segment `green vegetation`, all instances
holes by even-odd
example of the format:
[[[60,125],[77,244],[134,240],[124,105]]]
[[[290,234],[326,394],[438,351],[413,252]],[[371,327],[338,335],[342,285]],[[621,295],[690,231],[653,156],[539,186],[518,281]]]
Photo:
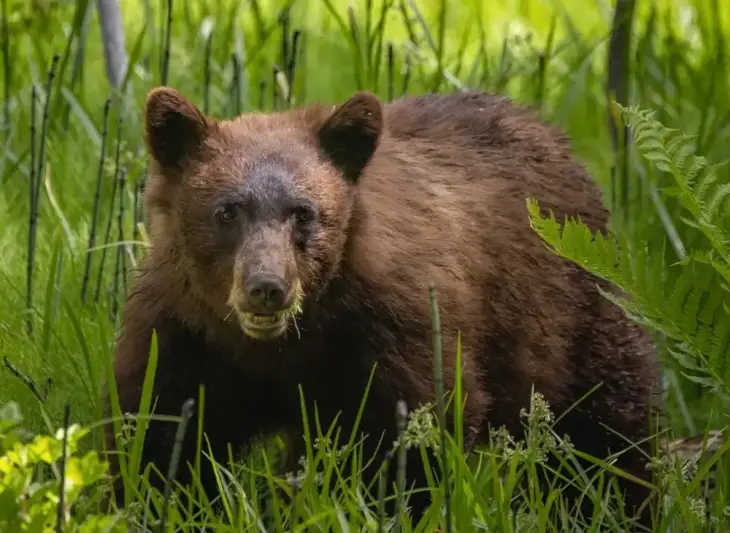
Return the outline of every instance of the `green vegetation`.
[[[654,531],[727,531],[730,527],[730,445],[708,432],[726,428],[730,411],[729,303],[730,261],[730,168],[724,164],[730,143],[730,13],[721,0],[640,1],[631,17],[629,40],[614,28],[612,3],[573,0],[465,1],[359,0],[349,3],[327,0],[174,2],[168,40],[166,1],[121,0],[129,68],[120,88],[109,87],[94,1],[2,0],[2,107],[0,114],[0,489],[0,531],[53,531],[63,474],[63,507],[75,504],[62,531],[125,531],[120,512],[101,509],[104,466],[90,450],[101,449],[100,385],[109,373],[117,322],[128,277],[145,248],[138,193],[146,171],[140,112],[146,92],[166,79],[218,118],[254,109],[268,110],[315,101],[341,102],[357,89],[371,89],[382,98],[472,87],[499,92],[532,106],[569,133],[576,153],[600,183],[613,215],[611,235],[595,236],[577,220],[552,220],[533,199],[526,199],[525,217],[554,251],[623,288],[627,298],[616,301],[656,333],[665,367],[666,424],[675,437],[707,434],[715,452],[698,466],[657,459],[657,483],[664,503]],[[441,438],[436,417],[426,407],[412,412],[404,444],[446,448],[452,531],[626,531],[622,510],[609,500],[608,465],[576,472],[572,447],[548,429],[554,415],[538,394],[524,416],[529,436],[522,444],[501,433],[487,449],[465,456],[460,439]],[[245,463],[220,464],[221,501],[217,507],[201,501],[201,513],[157,492],[147,493],[132,452],[125,483],[141,492],[125,512],[140,524],[154,524],[149,508],[167,505],[166,530],[204,523],[213,531],[271,530],[364,531],[411,527],[405,515],[385,518],[358,483],[357,473],[362,461],[353,442],[309,419],[308,450],[300,471],[283,476],[274,470],[278,440],[256,449]],[[546,453],[558,455],[564,470],[597,506],[594,517],[582,517],[563,504],[557,491],[541,495],[535,482]],[[433,482],[434,505],[415,531],[447,530],[440,512],[445,488]],[[65,443],[73,455],[59,465],[67,413],[77,427]],[[139,450],[141,416],[130,449]],[[714,476],[712,494],[704,494],[705,481]],[[121,420],[116,420],[121,439],[129,436]],[[619,136],[614,151],[611,124]]]

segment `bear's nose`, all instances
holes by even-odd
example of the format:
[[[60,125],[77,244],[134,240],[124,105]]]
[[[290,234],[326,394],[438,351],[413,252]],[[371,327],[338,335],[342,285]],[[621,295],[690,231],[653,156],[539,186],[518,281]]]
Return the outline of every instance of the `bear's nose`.
[[[286,282],[280,277],[268,274],[254,274],[248,280],[245,286],[246,293],[249,306],[253,307],[253,312],[263,314],[276,312],[281,310],[285,300],[286,292]]]

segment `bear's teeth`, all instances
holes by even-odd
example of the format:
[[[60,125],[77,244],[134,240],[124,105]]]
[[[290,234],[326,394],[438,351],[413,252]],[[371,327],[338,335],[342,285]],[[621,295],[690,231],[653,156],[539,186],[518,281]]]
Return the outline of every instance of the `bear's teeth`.
[[[250,313],[245,313],[244,315],[246,320],[250,323],[260,325],[272,325],[282,320],[285,315],[286,311],[280,311],[273,314],[269,315]]]
[[[249,314],[246,318],[253,323],[260,324],[270,324],[274,323],[278,318],[274,315],[261,315]]]

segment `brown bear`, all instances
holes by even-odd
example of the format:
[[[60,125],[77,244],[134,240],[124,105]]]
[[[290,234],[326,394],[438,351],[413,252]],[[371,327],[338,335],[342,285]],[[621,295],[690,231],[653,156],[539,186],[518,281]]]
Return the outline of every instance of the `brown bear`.
[[[157,414],[178,415],[186,398],[197,398],[200,384],[205,386],[204,428],[215,456],[225,461],[228,443],[241,450],[256,437],[281,431],[302,437],[299,385],[326,428],[334,418],[345,433],[355,420],[371,371],[375,368],[360,426],[367,450],[396,439],[395,405],[401,399],[412,409],[435,398],[429,284],[435,285],[440,307],[446,390],[453,385],[457,335],[461,334],[465,429],[471,445],[486,441],[490,427],[505,426],[514,435],[521,436],[520,409],[528,406],[533,385],[558,415],[572,408],[555,429],[569,434],[577,449],[601,457],[647,439],[657,380],[657,364],[649,336],[597,290],[600,281],[551,252],[529,225],[525,199],[532,196],[558,217],[578,216],[594,229],[606,231],[608,216],[597,188],[582,165],[572,159],[565,134],[503,97],[477,92],[409,97],[385,104],[371,93],[359,92],[340,106],[315,105],[269,114],[252,112],[227,121],[205,116],[174,88],[160,87],[149,93],[145,109],[146,141],[151,158],[144,203],[151,246],[128,297],[113,367],[123,413],[138,410],[153,328],[157,332],[159,360],[153,391]],[[151,422],[142,459],[166,472],[176,429],[175,423]],[[620,458],[618,466],[646,480],[644,444]],[[186,484],[191,478],[185,463],[195,450],[195,431],[188,430],[177,480]],[[624,484],[631,505],[642,502],[649,492],[637,484]],[[203,459],[203,487],[214,494],[216,485]],[[424,482],[416,466],[408,473],[415,482]],[[114,450],[113,431],[108,430],[108,446]]]

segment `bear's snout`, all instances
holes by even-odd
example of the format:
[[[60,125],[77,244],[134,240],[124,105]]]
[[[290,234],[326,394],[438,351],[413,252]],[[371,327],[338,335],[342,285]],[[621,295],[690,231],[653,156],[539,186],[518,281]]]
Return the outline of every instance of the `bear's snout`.
[[[293,293],[290,289],[289,284],[281,277],[273,274],[265,273],[257,273],[250,276],[245,282],[243,287],[246,299],[247,306],[251,312],[258,314],[271,314],[283,310],[290,304],[293,299]]]

